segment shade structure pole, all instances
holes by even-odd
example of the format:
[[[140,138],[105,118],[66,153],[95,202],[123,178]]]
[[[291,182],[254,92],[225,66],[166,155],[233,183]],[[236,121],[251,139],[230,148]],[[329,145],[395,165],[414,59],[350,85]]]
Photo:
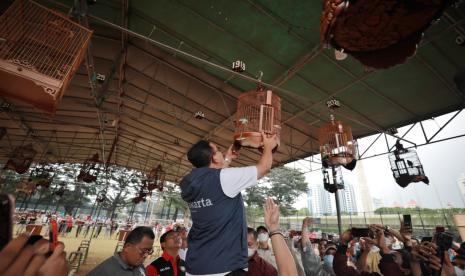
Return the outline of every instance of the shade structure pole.
[[[334,194],[335,194],[336,210],[337,214],[337,218],[338,226],[339,236],[342,237],[342,226],[341,217],[340,208],[339,195],[338,197],[339,190],[336,190]]]

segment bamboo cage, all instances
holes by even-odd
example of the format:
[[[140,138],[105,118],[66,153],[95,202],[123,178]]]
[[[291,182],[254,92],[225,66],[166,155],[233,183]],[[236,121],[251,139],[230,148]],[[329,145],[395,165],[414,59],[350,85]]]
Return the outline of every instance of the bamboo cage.
[[[356,156],[356,146],[352,134],[351,127],[342,123],[341,121],[335,120],[333,115],[331,115],[331,121],[320,128],[319,133],[320,152],[322,157],[322,161],[327,162],[327,164],[334,166],[342,165],[346,165],[354,161]]]
[[[57,12],[44,7],[32,1],[22,0],[16,0],[0,18],[0,95],[24,101],[50,114],[54,114],[58,103],[73,76],[83,60],[92,32],[61,14]]]
[[[234,140],[237,145],[242,147],[261,148],[262,138],[261,131],[271,135],[276,134],[279,146],[280,131],[281,129],[281,99],[277,96],[273,94],[271,90],[266,91],[260,88],[242,94],[239,96],[236,115]]]

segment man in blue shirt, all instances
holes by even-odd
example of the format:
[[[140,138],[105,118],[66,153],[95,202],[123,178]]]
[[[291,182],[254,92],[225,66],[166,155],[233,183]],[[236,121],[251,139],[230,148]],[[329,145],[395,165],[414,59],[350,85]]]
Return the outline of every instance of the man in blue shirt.
[[[188,237],[188,248],[186,259],[187,276],[210,275],[220,276],[227,275],[246,275],[243,269],[248,267],[247,242],[247,225],[241,191],[257,184],[257,180],[264,176],[270,171],[272,164],[272,150],[277,146],[277,140],[275,135],[269,137],[262,132],[263,148],[263,153],[257,164],[253,166],[238,168],[228,168],[232,160],[237,157],[230,147],[224,155],[215,144],[204,140],[197,142],[187,153],[188,158],[195,168],[181,181],[181,196],[187,202],[191,212],[193,224]]]

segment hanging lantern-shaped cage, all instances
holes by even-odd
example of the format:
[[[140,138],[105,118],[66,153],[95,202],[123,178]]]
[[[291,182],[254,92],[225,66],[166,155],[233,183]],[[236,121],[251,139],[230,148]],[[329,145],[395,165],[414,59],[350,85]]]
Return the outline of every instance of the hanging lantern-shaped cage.
[[[322,168],[324,189],[331,193],[335,193],[338,189],[344,189],[344,183],[342,173],[340,166],[330,166],[329,170],[328,168]]]
[[[352,134],[351,127],[338,120],[335,120],[334,115],[330,113],[330,122],[322,126],[319,130],[319,138],[320,150],[323,167],[327,168],[329,166],[337,166],[341,165],[350,170],[356,167],[356,150],[357,152],[356,142],[353,138]],[[332,100],[327,102],[328,108],[334,109],[340,106],[338,100]]]
[[[389,159],[391,167],[392,172],[397,184],[404,188],[408,186],[410,182],[418,182],[422,181],[426,184],[429,184],[429,179],[425,174],[421,163],[415,150],[411,149],[405,149],[398,139],[394,151],[389,154]]]
[[[54,176],[54,172],[53,167],[51,164],[39,163],[32,170],[29,177],[30,181],[36,183],[36,186],[40,186],[45,188],[49,188],[53,180]]]
[[[10,156],[9,160],[8,160],[3,169],[16,171],[17,173],[22,174],[26,172],[29,168],[36,154],[36,152],[33,147],[32,144],[29,144],[25,146],[20,146],[14,149],[14,150]]]
[[[106,193],[107,192],[103,191],[101,192],[97,195],[96,202],[101,203],[105,201],[106,197]]]
[[[29,179],[27,178],[22,178],[17,184],[15,189],[16,193],[24,193],[28,195],[31,195],[35,193],[36,189],[36,184],[33,182],[29,181]]]
[[[56,111],[57,103],[62,97],[73,76],[84,58],[92,33],[91,31],[71,20],[65,15],[49,9],[32,1],[18,0],[11,5],[7,11],[0,16],[0,36],[3,40],[0,44],[0,95],[18,99],[31,104],[40,109],[52,114]]]
[[[83,165],[77,178],[79,182],[80,181],[83,181],[87,183],[93,182],[96,181],[98,175],[100,170],[100,166],[99,156],[97,152],[96,154],[94,154],[92,158],[87,159]]]
[[[237,149],[241,147],[258,148],[262,148],[262,137],[261,132],[272,135],[276,134],[278,142],[278,146],[273,150],[275,151],[279,145],[280,132],[281,128],[281,99],[277,96],[273,94],[271,90],[265,90],[260,86],[255,90],[250,91],[240,95],[238,100],[235,124],[235,131],[234,136],[235,146]]]
[[[160,163],[156,168],[152,169],[147,176],[147,178],[145,181],[145,185],[149,191],[151,191],[157,188],[161,191],[163,190],[165,179],[166,173],[163,169]]]
[[[410,57],[414,55],[426,29],[441,16],[445,8],[454,2],[449,0],[411,0],[407,1],[389,0],[324,0],[320,26],[320,33],[321,41],[326,47],[331,46],[337,50],[342,50],[357,59],[363,64],[372,68],[385,68],[404,63]]]

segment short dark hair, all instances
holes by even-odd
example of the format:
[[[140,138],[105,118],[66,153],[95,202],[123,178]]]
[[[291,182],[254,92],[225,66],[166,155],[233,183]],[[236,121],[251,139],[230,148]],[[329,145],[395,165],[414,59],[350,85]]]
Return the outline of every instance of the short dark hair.
[[[197,168],[205,167],[210,165],[212,156],[213,156],[213,150],[208,141],[204,140],[200,140],[190,148],[187,154],[188,159],[191,163],[191,164]]]
[[[262,226],[258,226],[256,229],[257,233],[258,232],[261,230],[263,230],[268,233],[269,232],[267,228],[266,227],[261,225]]]
[[[161,235],[160,239],[160,243],[162,243],[166,241],[167,236],[171,233],[175,233],[179,232],[174,230],[170,230]]]
[[[135,244],[140,243],[144,236],[150,237],[148,238],[153,239],[155,238],[155,236],[152,229],[148,227],[144,226],[141,226],[137,227],[130,232],[125,241],[125,245],[127,243]]]
[[[258,234],[256,230],[250,227],[248,227],[247,230],[248,234],[252,234],[254,237],[254,239],[258,239]]]

